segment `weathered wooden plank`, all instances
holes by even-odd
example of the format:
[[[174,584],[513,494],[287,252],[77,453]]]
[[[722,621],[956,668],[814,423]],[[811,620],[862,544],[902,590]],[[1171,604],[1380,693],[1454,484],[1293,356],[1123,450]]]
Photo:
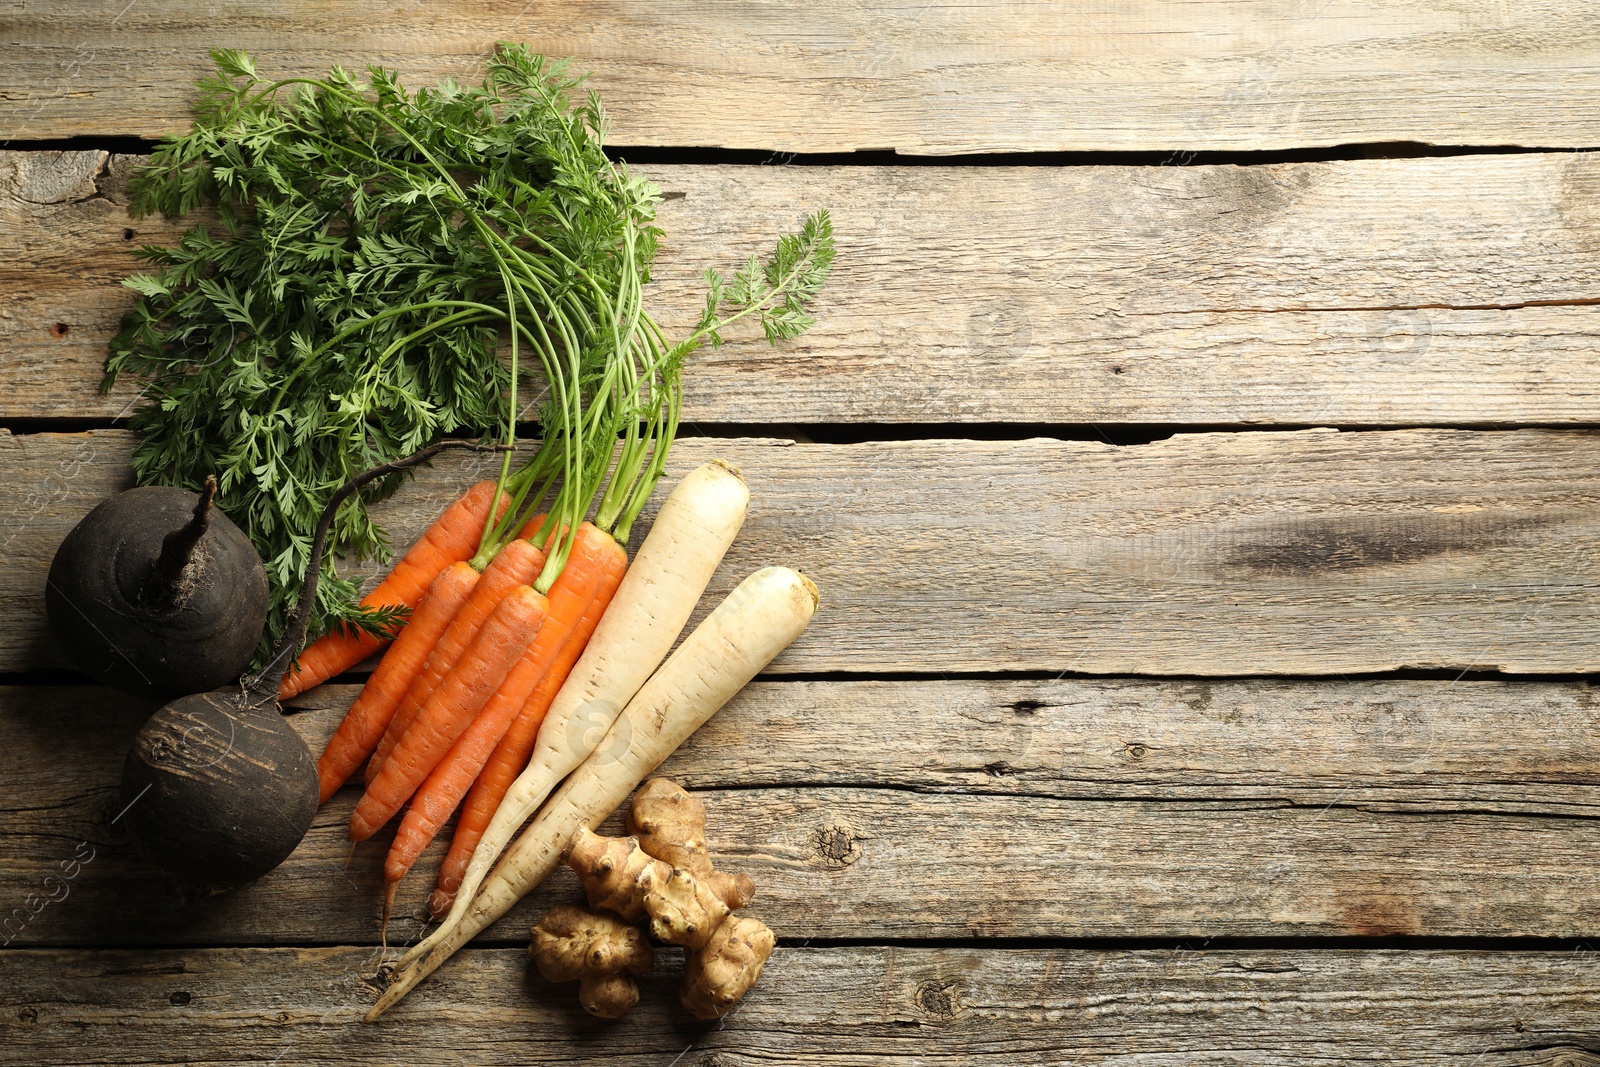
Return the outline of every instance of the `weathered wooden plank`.
[[[754,494],[750,519],[712,584],[702,611],[756,567],[780,562],[804,568],[822,588],[823,606],[810,630],[772,665],[773,672],[1050,670],[1113,674],[1337,674],[1417,667],[1539,672],[1588,672],[1599,666],[1600,435],[1585,431],[1527,430],[1509,433],[1438,431],[1183,434],[1139,447],[1043,439],[1011,442],[930,441],[821,446],[687,437],[674,450],[668,483],[708,457],[726,457],[744,468]],[[8,566],[0,574],[0,671],[63,663],[43,625],[41,592],[49,560],[66,531],[101,497],[127,482],[126,433],[0,435],[0,509]],[[489,459],[444,460],[377,511],[398,544],[407,544]]]
[[[1584,153],[1240,167],[943,168],[645,167],[671,197],[660,208],[668,239],[652,303],[671,330],[687,326],[702,304],[701,267],[738,263],[793,225],[800,209],[829,205],[839,233],[841,253],[813,332],[775,352],[753,335],[696,356],[686,377],[688,420],[747,423],[848,421],[1227,424],[1597,423],[1600,403],[1592,369],[1600,338],[1592,262],[1600,236],[1600,155]],[[174,240],[182,224],[125,217],[125,176],[134,159],[90,153],[0,153],[0,284],[12,299],[0,316],[0,417],[120,417],[137,397],[136,382],[98,396],[103,350],[131,299],[118,283],[135,269],[128,248]]]
[[[1229,800],[1360,807],[1367,810],[1513,812],[1592,817],[1600,814],[1600,761],[1572,738],[1600,735],[1600,695],[1588,683],[1392,681],[1174,681],[1078,678],[1049,680],[807,681],[755,682],[691,738],[661,773],[699,790],[774,786],[856,786],[1071,799]],[[320,747],[359,688],[332,684],[297,697],[295,724]],[[63,708],[98,690],[65,689],[58,699]],[[38,694],[0,690],[0,706]]]
[[[251,51],[266,77],[324,74],[332,64],[382,63],[402,71],[413,85],[474,76],[494,41],[510,37],[591,68],[614,118],[614,143],[825,151],[890,148],[909,153],[1074,149],[1256,149],[1382,141],[1587,147],[1600,144],[1600,121],[1585,104],[1600,85],[1600,38],[1586,8],[1550,4],[1506,5],[1487,0],[1411,4],[1403,14],[1369,0],[1308,4],[1261,0],[1175,6],[1153,0],[1083,9],[1069,5],[930,4],[915,0],[863,5],[837,0],[790,7],[687,3],[666,16],[648,3],[514,5],[441,4],[402,10],[372,2],[312,7],[281,2],[197,9],[166,1],[127,5],[59,0],[0,20],[0,135],[6,138],[165,133],[185,125],[193,79],[207,70],[206,50],[223,44]]]
[[[676,949],[659,953],[656,974],[641,981],[641,1006],[610,1025],[583,1016],[569,986],[552,986],[531,970],[519,949],[466,951],[373,1028],[359,1018],[376,996],[374,952],[362,949],[222,949],[182,952],[14,951],[0,955],[0,1030],[16,1063],[78,1065],[243,1062],[481,1064],[604,1062],[613,1064],[768,1065],[773,1063],[1106,1064],[1141,1067],[1381,1062],[1417,1067],[1595,1067],[1600,1057],[1600,988],[1591,953],[1153,950],[1140,952],[780,947],[740,1008],[719,1024],[697,1024],[674,1004],[681,963]]]
[[[757,683],[662,768],[708,797],[712,849],[758,880],[758,911],[789,938],[856,938],[1406,934],[1583,936],[1598,897],[1590,860],[1600,841],[1600,768],[1569,739],[1591,734],[1597,712],[1584,685],[1460,683],[1068,683]],[[187,904],[136,857],[116,827],[121,756],[152,704],[93,689],[0,689],[0,895],[19,909],[0,916],[5,935],[19,944],[346,943],[376,940],[383,844],[361,848],[347,867],[344,828],[357,794],[352,787],[330,803],[296,856],[262,882],[221,898]],[[355,688],[342,685],[310,695],[292,721],[319,751]],[[443,849],[435,845],[404,889],[392,940],[408,940]],[[514,939],[548,904],[575,894],[576,882],[564,872],[487,935]]]

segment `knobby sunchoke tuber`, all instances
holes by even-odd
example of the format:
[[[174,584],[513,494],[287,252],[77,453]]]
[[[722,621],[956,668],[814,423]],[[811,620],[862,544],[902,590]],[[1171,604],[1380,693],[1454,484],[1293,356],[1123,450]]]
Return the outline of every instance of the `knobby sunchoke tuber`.
[[[654,887],[670,878],[671,866],[644,853],[637,838],[611,838],[596,834],[586,828],[580,828],[568,849],[566,862],[579,876],[591,907],[608,911],[631,923],[638,922],[646,917],[644,898]]]
[[[657,779],[645,784],[634,797],[627,825],[635,836],[608,839],[583,827],[574,837],[565,860],[579,876],[592,907],[604,909],[632,922],[648,918],[652,935],[662,941],[683,946],[689,952],[680,1000],[696,1016],[707,1020],[727,1014],[755,981],[776,943],[772,931],[757,920],[730,914],[750,900],[755,889],[749,877],[714,871],[704,841],[705,808],[697,799],[669,781]]]
[[[588,1013],[604,1019],[616,1019],[639,1003],[639,991],[633,979],[651,973],[652,953],[648,942],[637,928],[610,916],[572,905],[556,905],[532,930],[529,951],[543,977],[553,982],[580,981],[579,1001]]]
[[[629,833],[637,837],[644,852],[677,868],[684,869],[696,878],[709,884],[730,910],[736,911],[748,905],[754,894],[754,884],[748,875],[714,872],[705,841],[706,811],[701,801],[670,780],[657,778],[646,782],[635,794],[631,803],[627,826]]]
[[[750,917],[731,916],[719,925],[703,948],[688,954],[680,994],[680,1002],[697,1017],[703,1019],[719,1018],[729,1012],[755,982],[775,946],[775,935],[766,925]]]

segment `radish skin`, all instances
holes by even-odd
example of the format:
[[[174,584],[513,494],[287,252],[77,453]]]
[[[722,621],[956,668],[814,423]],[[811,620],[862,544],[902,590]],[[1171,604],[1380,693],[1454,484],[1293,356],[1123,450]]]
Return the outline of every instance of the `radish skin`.
[[[748,486],[734,468],[715,460],[692,471],[669,494],[584,651],[552,703],[539,732],[528,766],[512,785],[476,847],[451,909],[437,930],[406,953],[401,963],[416,959],[438,944],[464,915],[476,891],[517,832],[556,786],[582,763],[665,656],[681,632],[715,570],[744,522],[749,500]]]
[[[555,869],[572,838],[581,827],[594,828],[690,735],[805,630],[816,610],[819,595],[812,581],[785,567],[770,567],[750,575],[694,631],[631,700],[596,749],[561,786],[499,863],[457,923],[442,927],[428,952],[392,976],[389,988],[365,1018],[373,1022],[477,934],[497,920]]]

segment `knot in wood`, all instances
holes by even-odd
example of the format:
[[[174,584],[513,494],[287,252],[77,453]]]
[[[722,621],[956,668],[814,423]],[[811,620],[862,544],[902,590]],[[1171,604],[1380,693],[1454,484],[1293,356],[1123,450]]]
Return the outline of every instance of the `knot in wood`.
[[[35,1007],[27,1006],[21,1009],[18,1013],[18,1017],[21,1022],[27,1024],[31,1024],[36,1022],[38,1018],[38,1011]]]
[[[365,984],[373,993],[380,994],[385,992],[391,983],[394,970],[394,964],[386,963],[379,966],[374,974],[364,979]]]
[[[854,829],[840,822],[834,822],[821,828],[815,833],[813,843],[814,851],[825,867],[832,869],[842,869],[856,862],[861,856],[860,840]]]
[[[190,1004],[193,996],[187,991],[176,991],[169,994],[169,1003],[174,1006],[186,1006]]]
[[[958,1010],[955,985],[934,980],[919,983],[914,999],[917,1010],[929,1018],[940,1021],[946,1021],[954,1018]]]

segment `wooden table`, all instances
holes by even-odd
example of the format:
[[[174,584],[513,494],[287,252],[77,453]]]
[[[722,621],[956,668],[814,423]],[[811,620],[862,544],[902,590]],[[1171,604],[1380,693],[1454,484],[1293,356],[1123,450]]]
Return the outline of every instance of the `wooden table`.
[[[0,915],[0,1061],[22,1064],[603,1062],[721,1066],[779,1061],[1167,1065],[1391,1062],[1485,1067],[1600,1064],[1600,879],[1599,703],[1587,676],[1600,669],[1600,155],[1600,18],[1592,7],[1461,0],[1069,4],[819,3],[199,4],[46,0],[0,15],[0,604]],[[777,353],[748,338],[695,359],[674,475],[713,455],[737,461],[753,485],[751,518],[711,593],[768,561],[804,567],[824,592],[814,628],[664,768],[706,798],[714,852],[758,881],[757,913],[783,938],[755,993],[722,1025],[697,1024],[675,1007],[670,953],[633,1016],[602,1025],[525,965],[527,925],[576,883],[557,876],[375,1027],[358,1022],[379,987],[379,847],[344,865],[348,789],[280,871],[229,896],[185,902],[134,855],[116,826],[121,755],[152,704],[82,684],[42,624],[43,571],[62,536],[99,498],[129,483],[127,416],[138,387],[95,390],[135,243],[170,241],[179,225],[125,216],[125,178],[149,137],[179,129],[207,47],[245,47],[275,74],[378,59],[420,84],[473,70],[495,38],[520,38],[591,67],[615,118],[614,143],[664,188],[668,244],[653,302],[670,325],[694,315],[698,269],[737,262],[818,205],[833,209],[840,254],[813,333]],[[381,510],[401,543],[472,473],[452,459]],[[355,690],[333,684],[300,699],[292,722],[316,745]],[[417,936],[418,878],[390,944]]]

